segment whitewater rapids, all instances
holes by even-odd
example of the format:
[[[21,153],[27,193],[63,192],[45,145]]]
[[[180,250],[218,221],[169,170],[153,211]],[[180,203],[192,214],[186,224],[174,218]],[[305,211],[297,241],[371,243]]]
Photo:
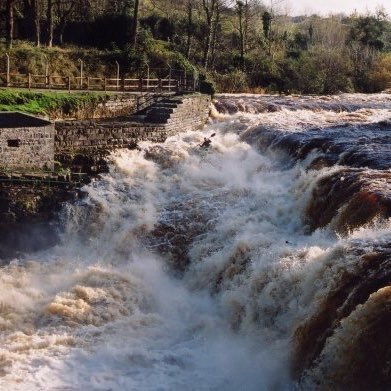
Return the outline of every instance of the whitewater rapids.
[[[140,150],[120,150],[111,156],[110,171],[83,189],[87,196],[76,204],[65,205],[61,215],[61,241],[55,247],[15,259],[0,269],[0,388],[10,390],[270,390],[354,388],[355,363],[361,368],[360,332],[370,328],[378,314],[384,313],[382,327],[388,327],[388,309],[391,304],[390,275],[391,252],[389,132],[391,128],[391,100],[388,95],[347,96],[320,98],[289,98],[242,96],[219,97],[214,109],[214,116],[203,130],[175,135],[162,144],[140,143]],[[209,150],[199,149],[204,137],[216,132]],[[364,212],[356,213],[359,203],[367,205]],[[390,346],[386,337],[374,344]]]

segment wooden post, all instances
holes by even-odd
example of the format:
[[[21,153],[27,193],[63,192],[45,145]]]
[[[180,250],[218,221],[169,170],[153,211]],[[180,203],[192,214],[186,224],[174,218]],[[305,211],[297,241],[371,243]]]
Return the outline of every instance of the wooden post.
[[[83,85],[83,61],[79,58],[78,60],[80,64],[80,89],[82,89]]]
[[[122,91],[125,91],[125,77],[123,77],[122,80]]]
[[[8,87],[10,84],[10,57],[8,53],[6,53],[7,60],[6,69],[7,67],[6,72],[7,72],[6,79],[6,86]]]
[[[46,55],[44,55],[45,61],[45,87],[50,89],[49,70],[49,63],[48,59]]]
[[[47,87],[50,91],[51,89],[50,75],[48,75],[44,78],[46,78],[45,82],[46,86],[46,89]]]
[[[172,69],[170,65],[169,66],[169,94],[171,91],[171,83]]]
[[[31,87],[31,75],[32,74],[28,73],[28,80],[27,85],[28,83],[28,88],[30,91]]]
[[[176,79],[176,92],[179,93],[180,91],[180,86],[179,81],[180,80]]]
[[[86,78],[87,86],[87,90],[89,90],[90,86],[90,78],[88,77]]]
[[[150,68],[148,64],[147,67],[147,91],[149,91],[149,86],[150,72]]]
[[[104,89],[105,93],[107,89],[107,81],[105,76],[104,78]]]
[[[116,61],[117,69],[117,80],[116,82],[117,90],[119,90],[120,76],[120,66],[118,62],[119,61]]]
[[[158,89],[160,93],[162,90],[162,80],[160,77],[158,80]]]
[[[71,80],[69,75],[67,78],[67,85],[68,91],[70,94],[71,90]]]
[[[139,91],[142,92],[143,90],[143,79],[141,78],[139,78]]]

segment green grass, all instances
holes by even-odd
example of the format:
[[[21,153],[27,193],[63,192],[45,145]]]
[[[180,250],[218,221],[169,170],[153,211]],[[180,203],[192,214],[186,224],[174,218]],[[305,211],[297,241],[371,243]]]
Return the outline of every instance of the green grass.
[[[0,111],[16,111],[38,115],[49,115],[60,111],[65,115],[69,115],[83,108],[90,108],[96,107],[97,104],[106,100],[107,98],[107,94],[101,93],[76,93],[70,94],[66,93],[44,92],[35,92],[12,89],[0,89]]]

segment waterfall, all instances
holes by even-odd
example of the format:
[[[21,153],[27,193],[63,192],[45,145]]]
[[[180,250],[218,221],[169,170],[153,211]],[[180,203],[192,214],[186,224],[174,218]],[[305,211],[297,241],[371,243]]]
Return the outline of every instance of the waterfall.
[[[1,387],[8,390],[70,389],[167,390],[231,390],[350,389],[383,388],[390,382],[388,329],[391,324],[390,309],[391,247],[390,96],[381,94],[323,97],[221,96],[215,103],[215,117],[203,130],[171,136],[164,144],[140,143],[140,150],[121,150],[111,154],[110,171],[83,188],[86,198],[64,206],[62,213],[63,229],[60,242],[53,248],[17,258],[0,269]],[[199,148],[205,138],[216,132],[209,149]]]

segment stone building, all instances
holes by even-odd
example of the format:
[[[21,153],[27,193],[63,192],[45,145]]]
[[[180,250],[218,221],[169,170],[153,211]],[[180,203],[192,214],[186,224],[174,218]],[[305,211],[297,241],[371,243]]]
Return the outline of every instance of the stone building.
[[[0,112],[0,169],[8,171],[13,170],[41,170],[43,169],[52,170],[54,165],[54,149],[55,129],[53,123],[25,114],[10,112]]]

